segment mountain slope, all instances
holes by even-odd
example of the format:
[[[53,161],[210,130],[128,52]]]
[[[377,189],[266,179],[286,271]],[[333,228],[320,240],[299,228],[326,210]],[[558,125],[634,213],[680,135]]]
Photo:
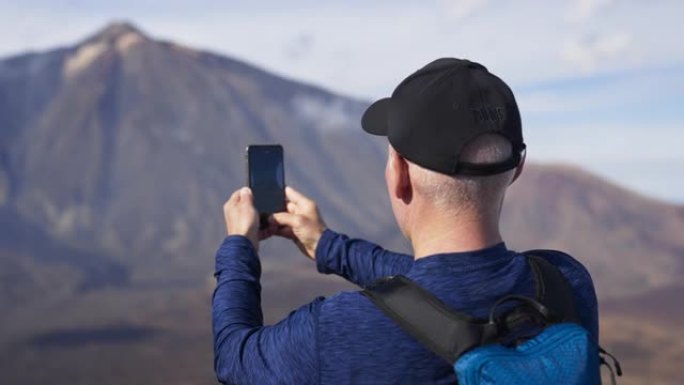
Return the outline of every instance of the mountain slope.
[[[511,245],[519,249],[542,248],[553,248],[567,251],[585,264],[594,278],[599,298],[627,296],[680,281],[684,265],[684,207],[668,204],[644,197],[610,183],[603,179],[573,167],[529,165],[524,171],[521,178],[512,186],[504,206],[502,228]]]

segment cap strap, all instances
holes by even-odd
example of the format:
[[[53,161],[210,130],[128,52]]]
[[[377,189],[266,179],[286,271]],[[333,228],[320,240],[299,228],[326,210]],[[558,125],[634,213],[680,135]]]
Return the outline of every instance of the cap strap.
[[[520,164],[522,157],[522,153],[525,149],[525,145],[523,143],[519,151],[514,151],[509,159],[496,163],[478,164],[466,162],[458,162],[454,171],[453,174],[475,176],[484,176],[498,174],[515,168]]]

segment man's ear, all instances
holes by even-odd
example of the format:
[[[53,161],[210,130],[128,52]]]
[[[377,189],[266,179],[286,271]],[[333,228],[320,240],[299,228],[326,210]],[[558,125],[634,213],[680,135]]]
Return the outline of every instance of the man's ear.
[[[393,174],[393,184],[392,188],[395,197],[401,200],[405,203],[409,203],[412,198],[412,189],[409,171],[409,166],[407,161],[397,152],[393,148],[390,151],[390,167]]]
[[[526,159],[526,150],[522,155],[520,163],[517,167],[515,171],[515,174],[513,178],[510,183],[511,184],[516,181],[523,171]]]

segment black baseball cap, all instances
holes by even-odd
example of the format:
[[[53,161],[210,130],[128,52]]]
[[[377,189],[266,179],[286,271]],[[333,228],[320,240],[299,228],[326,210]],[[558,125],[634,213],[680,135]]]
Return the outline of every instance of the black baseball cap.
[[[497,174],[518,167],[525,147],[523,140],[520,114],[512,91],[501,79],[489,72],[483,65],[463,59],[441,58],[426,65],[402,81],[393,92],[391,97],[378,100],[367,109],[362,118],[362,126],[365,131],[374,135],[386,136],[396,151],[410,161],[425,168],[448,175],[469,175],[480,176]],[[510,159],[497,163],[477,164],[462,162],[458,159],[462,151],[471,141],[483,134],[499,134],[510,141],[513,149]]]

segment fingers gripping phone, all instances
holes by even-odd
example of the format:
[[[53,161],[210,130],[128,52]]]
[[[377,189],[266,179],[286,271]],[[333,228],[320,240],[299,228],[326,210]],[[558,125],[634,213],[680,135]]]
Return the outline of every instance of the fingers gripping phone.
[[[283,149],[281,145],[249,145],[246,150],[247,154],[247,168],[248,184],[253,193],[255,208],[259,212],[261,229],[267,227],[268,216],[273,213],[285,211],[285,191]]]

